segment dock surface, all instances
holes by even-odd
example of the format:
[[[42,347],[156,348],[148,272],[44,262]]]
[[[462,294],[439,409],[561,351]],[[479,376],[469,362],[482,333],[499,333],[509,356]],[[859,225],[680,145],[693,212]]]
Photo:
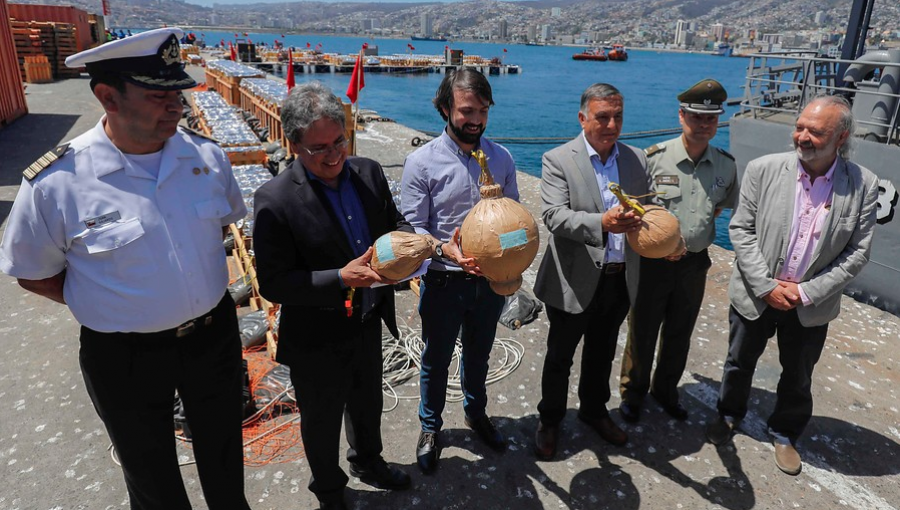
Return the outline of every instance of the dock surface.
[[[383,414],[384,457],[410,472],[415,487],[398,494],[377,490],[351,478],[346,497],[352,509],[781,509],[900,509],[900,362],[896,347],[900,334],[900,318],[844,297],[841,316],[831,323],[827,343],[814,375],[814,416],[798,448],[805,462],[800,476],[786,476],[776,468],[765,425],[780,372],[777,346],[771,342],[756,371],[748,416],[732,444],[717,448],[705,440],[704,427],[716,417],[715,405],[727,343],[727,285],[734,254],[713,246],[705,301],[694,333],[691,354],[679,389],[690,416],[687,422],[672,421],[648,396],[640,424],[624,424],[615,410],[612,415],[631,437],[626,447],[610,446],[576,418],[578,368],[570,378],[569,411],[562,425],[560,451],[553,462],[537,461],[531,452],[548,326],[545,314],[516,332],[499,325],[498,337],[513,338],[527,347],[520,367],[508,377],[488,387],[488,413],[511,443],[508,452],[499,455],[480,443],[464,425],[461,403],[447,404],[440,468],[433,476],[423,476],[415,466],[415,444],[419,430],[416,400],[400,400],[396,408]],[[78,325],[65,307],[22,290],[12,278],[0,274],[0,459],[0,510],[127,509],[128,503],[121,470],[110,458],[108,437],[87,396],[78,363]],[[42,154],[92,127],[103,114],[84,78],[27,87],[30,114],[0,131],[0,208],[3,229],[21,179],[21,171]],[[310,474],[306,460],[245,469],[246,494],[253,509],[317,508],[316,500],[306,488]],[[392,122],[371,122],[359,134],[359,153],[382,163],[390,177],[398,180],[412,138],[423,134]],[[397,318],[416,331],[419,326],[415,295],[406,291],[397,293]],[[519,173],[522,203],[539,219],[539,179]],[[205,508],[195,466],[185,466],[182,475],[196,509]],[[609,409],[618,407],[617,384],[626,327],[621,329],[611,385],[614,395]],[[404,395],[418,394],[415,378],[397,390]],[[523,277],[530,289],[541,255]],[[190,459],[190,449],[178,445],[179,456]]]

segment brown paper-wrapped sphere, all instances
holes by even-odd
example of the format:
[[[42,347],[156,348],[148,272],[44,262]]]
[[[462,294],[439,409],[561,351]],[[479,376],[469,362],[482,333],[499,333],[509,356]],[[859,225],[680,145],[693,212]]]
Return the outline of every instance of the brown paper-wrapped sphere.
[[[666,209],[659,206],[649,205],[644,207],[646,212],[642,217],[642,224],[640,230],[626,233],[626,237],[632,249],[643,257],[656,259],[668,256],[677,251],[682,241],[678,219]]]
[[[482,199],[470,210],[461,227],[461,247],[464,257],[473,257],[484,275],[489,281],[493,291],[502,296],[512,295],[522,284],[521,276],[535,258],[539,245],[539,233],[534,219],[524,206],[511,199],[502,197],[499,185],[482,186]]]
[[[373,270],[381,276],[393,280],[401,280],[407,277],[415,271],[425,259],[432,255],[434,240],[431,236],[398,231],[394,231],[383,235],[375,242],[373,255],[370,264]]]

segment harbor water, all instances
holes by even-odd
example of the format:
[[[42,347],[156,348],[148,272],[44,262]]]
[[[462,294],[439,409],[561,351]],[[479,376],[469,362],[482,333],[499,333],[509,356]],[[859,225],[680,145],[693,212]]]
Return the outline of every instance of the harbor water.
[[[251,33],[245,39],[273,44],[276,38],[286,45],[301,48],[321,46],[321,51],[328,53],[353,54],[359,51],[363,43],[378,46],[380,55],[407,54],[412,43],[416,54],[442,54],[446,46],[486,58],[501,57],[504,62],[521,66],[522,74],[489,76],[496,104],[492,109],[486,135],[492,138],[571,138],[581,132],[577,117],[581,92],[592,83],[605,82],[616,86],[625,97],[625,116],[623,134],[679,127],[676,95],[701,79],[714,78],[723,84],[731,97],[741,97],[747,60],[696,54],[631,50],[627,62],[573,61],[571,56],[584,48],[576,47],[507,45],[489,43],[412,41],[404,39],[372,39],[310,35],[290,35]],[[381,115],[418,130],[433,132],[442,130],[443,122],[431,102],[442,74],[392,74],[370,73],[365,76],[366,85],[360,96],[361,108],[375,110]],[[542,154],[560,143],[504,143],[515,159],[518,169],[532,175],[540,176]],[[298,74],[294,75],[298,83],[314,79],[321,80],[342,96],[349,82],[349,74]],[[716,244],[728,248],[727,223],[731,211],[727,211],[718,219]],[[234,33],[203,31],[202,36],[208,45],[234,40]],[[641,149],[677,135],[670,135],[624,140]],[[722,128],[712,143],[727,150],[729,144],[727,128]],[[737,109],[731,106],[721,118],[726,120]]]

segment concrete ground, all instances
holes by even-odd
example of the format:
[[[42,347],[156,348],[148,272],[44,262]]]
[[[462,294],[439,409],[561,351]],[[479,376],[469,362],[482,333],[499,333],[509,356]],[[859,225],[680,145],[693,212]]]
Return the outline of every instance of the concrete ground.
[[[900,319],[845,297],[841,316],[832,323],[826,348],[817,367],[813,385],[815,413],[799,449],[804,461],[803,472],[794,478],[783,474],[773,464],[773,449],[766,437],[765,421],[774,404],[774,392],[780,371],[777,347],[771,343],[756,372],[748,416],[732,444],[718,448],[705,441],[704,428],[715,416],[715,402],[727,345],[727,283],[733,254],[715,247],[703,309],[695,331],[690,359],[681,383],[683,402],[691,413],[688,422],[672,421],[649,397],[640,424],[624,426],[631,439],[625,447],[612,447],[576,419],[579,362],[576,358],[569,394],[570,411],[564,422],[560,452],[552,462],[537,461],[531,452],[548,324],[544,316],[515,332],[499,326],[498,337],[513,338],[527,347],[520,366],[510,376],[488,387],[489,413],[511,443],[508,452],[498,455],[478,442],[464,425],[461,404],[447,404],[443,437],[445,447],[438,473],[425,477],[416,469],[414,450],[418,433],[417,400],[401,400],[395,410],[383,414],[384,457],[410,472],[415,488],[399,493],[380,492],[351,478],[347,496],[352,509],[721,509],[830,508],[900,509],[900,407],[898,391],[900,365],[895,344],[900,334]],[[66,308],[22,291],[10,277],[0,276],[0,409],[0,510],[114,509],[128,506],[121,470],[110,460],[107,435],[87,396],[78,365],[78,326]],[[24,168],[48,150],[90,128],[103,112],[88,91],[87,79],[29,86],[27,96],[31,113],[0,132],[0,216],[4,226]],[[310,474],[305,460],[246,469],[246,494],[254,509],[316,508],[315,498],[306,489]],[[372,122],[359,135],[360,154],[379,160],[391,176],[398,179],[412,138],[421,134],[394,123]],[[520,173],[521,201],[539,218],[539,179]],[[415,330],[419,325],[414,294],[399,291],[397,316]],[[205,508],[194,466],[183,468],[184,480],[196,508]],[[415,378],[397,390],[404,395],[417,395]],[[621,354],[620,346],[610,383],[615,389]],[[530,288],[540,256],[524,276]],[[178,445],[178,453],[189,459],[190,451]],[[625,328],[621,329],[619,343],[624,346]],[[615,395],[609,408],[619,405]]]

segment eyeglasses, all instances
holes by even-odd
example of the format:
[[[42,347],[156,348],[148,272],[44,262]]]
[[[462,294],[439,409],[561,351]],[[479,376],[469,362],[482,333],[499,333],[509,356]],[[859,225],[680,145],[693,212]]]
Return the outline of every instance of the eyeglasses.
[[[313,157],[334,152],[338,152],[343,150],[347,148],[350,142],[350,139],[343,138],[343,139],[329,146],[320,149],[312,150],[302,146],[300,146],[308,155]]]

